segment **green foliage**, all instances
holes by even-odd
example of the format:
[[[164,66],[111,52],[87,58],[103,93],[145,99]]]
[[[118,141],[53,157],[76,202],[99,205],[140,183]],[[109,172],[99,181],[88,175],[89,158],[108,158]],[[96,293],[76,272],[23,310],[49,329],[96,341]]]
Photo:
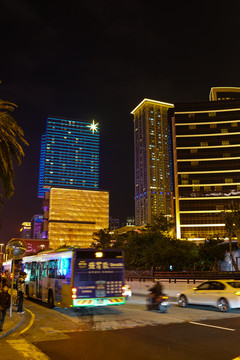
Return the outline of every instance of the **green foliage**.
[[[223,260],[228,246],[219,240],[209,240],[201,244],[197,244],[191,241],[178,240],[171,237],[169,233],[172,227],[172,222],[163,215],[154,219],[153,224],[149,225],[142,231],[132,231],[119,235],[114,235],[114,240],[112,240],[108,229],[102,229],[93,234],[94,243],[91,245],[97,248],[116,248],[123,249],[125,254],[125,259],[126,269],[151,269],[153,266],[159,268],[163,271],[169,271],[171,264],[173,271],[194,270],[217,270],[219,261]]]
[[[110,248],[111,246],[111,236],[109,233],[109,229],[101,229],[98,231],[93,233],[93,238],[94,242],[92,243],[92,247],[104,249],[105,248]]]
[[[228,244],[224,244],[223,241],[210,239],[211,240],[206,241],[205,243],[199,244],[199,262],[198,267],[199,265],[200,270],[218,270],[218,262],[224,260],[225,254],[228,249]]]
[[[147,225],[147,231],[160,232],[165,233],[169,233],[174,226],[174,222],[170,217],[163,215],[165,214],[161,214],[158,216],[154,216],[153,223],[149,225]]]
[[[186,269],[193,269],[198,259],[198,248],[195,243],[187,241],[176,240],[169,237],[160,232],[148,232],[141,234],[137,234],[129,239],[124,249],[125,251],[125,260],[127,269],[148,269],[152,267],[158,267],[163,271],[169,271],[170,265],[174,266],[172,270],[179,271]]]
[[[24,138],[24,134],[22,129],[18,125],[14,119],[9,112],[12,112],[16,106],[15,104],[5,101],[0,99],[0,177],[2,184],[3,192],[6,197],[9,198],[13,195],[14,190],[13,179],[13,158],[20,166],[21,162],[21,157],[24,157],[24,152],[20,143],[21,142],[26,145],[29,145]]]

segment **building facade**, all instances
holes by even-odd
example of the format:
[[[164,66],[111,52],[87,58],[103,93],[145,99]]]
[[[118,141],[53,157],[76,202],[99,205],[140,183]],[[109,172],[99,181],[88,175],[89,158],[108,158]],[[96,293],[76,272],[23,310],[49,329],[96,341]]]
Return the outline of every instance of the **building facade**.
[[[41,239],[42,237],[42,231],[43,215],[41,214],[36,214],[38,215],[34,215],[31,220],[31,238],[34,239]]]
[[[240,101],[240,88],[238,87],[212,87],[209,94],[209,100],[212,101],[223,101],[236,100]]]
[[[48,238],[50,248],[58,248],[64,245],[71,246],[90,247],[93,240],[93,233],[105,228],[109,228],[109,193],[106,191],[84,190],[57,188],[51,188],[49,192],[45,194],[44,219],[45,238]]]
[[[25,239],[30,239],[31,237],[31,222],[24,222],[21,224],[20,233],[20,238]]]
[[[195,240],[204,240],[212,236],[223,237],[227,235],[222,211],[229,209],[231,205],[240,201],[240,169],[239,165],[240,155],[240,101],[210,101],[205,103],[176,104],[173,116],[173,148],[175,191],[176,233],[177,237]]]
[[[147,99],[145,99],[130,113],[134,115],[134,148],[135,170],[135,225],[139,226],[152,223],[154,217],[161,214],[173,216],[173,184],[171,142],[171,131],[168,119],[168,109],[174,107],[173,104]]]
[[[38,197],[43,199],[45,193],[53,186],[75,188],[98,189],[99,185],[99,125],[94,122],[85,121],[56,117],[47,117],[46,134],[42,135],[39,175]]]

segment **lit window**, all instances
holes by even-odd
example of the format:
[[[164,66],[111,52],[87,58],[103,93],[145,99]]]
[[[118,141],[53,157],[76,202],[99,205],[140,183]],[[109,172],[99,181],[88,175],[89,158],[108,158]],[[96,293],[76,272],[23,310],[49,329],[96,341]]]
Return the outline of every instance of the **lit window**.
[[[217,124],[210,124],[210,128],[217,128]]]
[[[200,146],[208,146],[208,142],[200,142]]]
[[[198,164],[198,161],[191,161],[191,166],[198,166],[199,162]]]
[[[221,133],[228,133],[228,129],[221,129]]]
[[[196,129],[196,125],[189,125],[189,129]]]
[[[211,186],[204,186],[204,191],[211,191]]]
[[[199,192],[200,190],[200,186],[193,186],[192,190],[195,192]]]
[[[191,149],[190,152],[193,153],[197,153],[199,151],[196,149]]]
[[[223,142],[222,140],[222,145],[226,145],[224,146],[229,145],[229,141],[228,140],[224,140]]]
[[[195,113],[191,113],[189,114],[188,115],[189,118],[194,118],[195,117]]]
[[[233,183],[233,178],[225,178],[225,183]]]
[[[209,114],[209,117],[216,117],[216,112],[209,112],[208,116]]]
[[[238,127],[238,123],[236,122],[232,123],[231,122],[231,127]]]

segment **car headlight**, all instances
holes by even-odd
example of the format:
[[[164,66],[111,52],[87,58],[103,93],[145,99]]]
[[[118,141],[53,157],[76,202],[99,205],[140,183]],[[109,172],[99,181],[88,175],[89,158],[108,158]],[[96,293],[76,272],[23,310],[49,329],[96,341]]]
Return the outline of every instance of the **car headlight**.
[[[238,292],[235,292],[235,296],[236,295],[240,296],[240,291],[236,291]]]

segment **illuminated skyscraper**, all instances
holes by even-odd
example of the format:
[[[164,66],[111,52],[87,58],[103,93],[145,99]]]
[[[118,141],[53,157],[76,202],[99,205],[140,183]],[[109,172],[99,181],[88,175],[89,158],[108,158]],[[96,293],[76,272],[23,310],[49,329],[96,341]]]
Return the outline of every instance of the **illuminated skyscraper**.
[[[53,186],[62,188],[66,187],[74,189],[98,189],[99,185],[99,125],[94,122],[83,121],[72,119],[56,117],[48,117],[47,120],[46,134],[42,136],[40,163],[39,178],[38,197],[43,198],[45,193]]]
[[[219,100],[202,103],[176,104],[174,109],[173,126],[173,136],[175,187],[176,225],[177,238],[186,238],[192,240],[204,240],[212,236],[225,237],[227,233],[222,213],[234,204],[238,205],[240,198],[240,169],[239,165],[240,155],[240,101],[220,101],[233,96],[239,95],[239,91],[214,88],[215,92],[210,99],[216,98]]]
[[[135,169],[135,222],[137,226],[152,223],[154,217],[161,214],[168,215],[173,215],[173,185],[171,151],[171,131],[168,119],[168,109],[174,107],[173,104],[147,99],[145,99],[131,112],[134,116],[134,129]]]

